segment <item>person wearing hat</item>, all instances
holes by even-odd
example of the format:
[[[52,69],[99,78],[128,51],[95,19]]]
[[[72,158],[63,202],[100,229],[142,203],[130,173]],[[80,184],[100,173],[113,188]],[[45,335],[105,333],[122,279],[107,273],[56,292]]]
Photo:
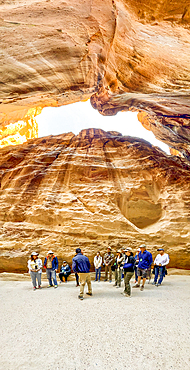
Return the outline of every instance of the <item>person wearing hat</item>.
[[[122,268],[122,264],[124,260],[124,258],[122,254],[122,251],[120,250],[118,250],[116,254],[116,256],[115,261],[113,265],[115,268],[114,267],[115,275],[115,282],[114,286],[118,287],[117,288],[121,287],[121,280]]]
[[[136,285],[134,287],[136,288],[140,287],[141,292],[142,291],[144,290],[144,287],[146,280],[148,268],[152,265],[153,260],[152,258],[152,254],[146,250],[146,246],[147,245],[143,244],[139,246],[140,250],[141,250],[139,254],[139,261],[137,269],[138,281]],[[141,288],[140,285],[141,277],[143,280],[143,282],[141,286]]]
[[[38,258],[38,253],[34,252],[31,253],[31,257],[28,261],[28,267],[32,282],[33,286],[33,290],[36,290],[37,286],[37,281],[38,283],[38,288],[41,288],[41,275],[40,271],[41,271],[42,264],[39,263]]]
[[[139,254],[141,250],[140,248],[137,248],[137,251],[135,257],[134,257],[136,261],[135,264],[134,268],[135,274],[135,282],[136,284],[138,280],[137,269],[139,261]]]
[[[133,253],[131,248],[129,247],[125,249],[126,257],[126,259],[123,266],[124,274],[124,282],[125,286],[124,291],[122,294],[127,297],[130,297],[131,295],[131,290],[130,281],[134,273],[135,258],[133,257]]]
[[[80,292],[78,298],[83,301],[84,289],[86,282],[88,287],[88,292],[85,294],[92,296],[91,276],[90,275],[90,262],[87,256],[84,256],[80,248],[77,248],[76,250],[76,254],[73,258],[72,261],[72,269],[74,273],[78,273],[79,274],[80,288]]]
[[[46,269],[47,278],[49,282],[48,288],[53,286],[52,281],[53,278],[54,288],[56,288],[59,286],[57,284],[56,273],[58,269],[58,258],[55,256],[53,251],[51,249],[48,253],[47,257],[45,258],[43,267]]]
[[[94,258],[95,275],[95,281],[96,281],[100,282],[101,274],[102,256],[101,258],[101,256],[99,250]]]
[[[39,253],[37,253],[37,260],[36,260],[39,267],[38,275],[37,279],[38,277],[38,286],[41,290],[41,283],[42,269],[43,266],[41,258],[39,258]]]
[[[154,282],[151,284],[158,286],[160,286],[162,282],[165,275],[166,266],[169,262],[169,257],[167,253],[165,253],[163,248],[160,248],[156,250],[160,252],[158,255],[157,255],[154,261],[154,265],[155,275]],[[157,284],[158,275],[159,277],[158,283]]]
[[[68,277],[71,273],[71,269],[69,265],[66,261],[63,261],[63,263],[61,267],[60,274],[59,272],[60,283],[63,282],[63,278],[65,279],[65,283],[67,283],[67,279]]]
[[[112,269],[111,269],[114,259],[114,255],[115,254],[111,253],[111,247],[108,247],[107,252],[108,253],[105,253],[104,257],[105,273],[105,280],[103,281],[107,281],[108,277],[108,271],[109,273],[109,281],[111,284],[112,280]]]

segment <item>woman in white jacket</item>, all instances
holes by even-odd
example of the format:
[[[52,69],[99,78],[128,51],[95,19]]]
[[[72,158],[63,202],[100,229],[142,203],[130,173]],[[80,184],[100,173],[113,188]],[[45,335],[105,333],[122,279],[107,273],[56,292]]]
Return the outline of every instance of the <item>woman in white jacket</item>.
[[[102,258],[100,254],[100,252],[97,252],[96,256],[94,258],[95,273],[96,273],[95,277],[95,281],[97,281],[97,279],[99,283],[100,282],[101,272]]]
[[[41,282],[42,266],[42,262],[40,258],[38,258],[38,253],[34,252],[31,254],[31,258],[32,259],[28,260],[28,267],[29,271],[32,281],[33,286],[33,290],[36,290],[37,286],[37,281],[38,283],[38,288],[41,288]]]

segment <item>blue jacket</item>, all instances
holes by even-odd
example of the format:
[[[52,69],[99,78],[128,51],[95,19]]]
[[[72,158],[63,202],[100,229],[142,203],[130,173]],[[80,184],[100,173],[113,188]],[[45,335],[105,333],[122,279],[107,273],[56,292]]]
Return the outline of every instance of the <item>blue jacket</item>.
[[[72,263],[72,268],[75,273],[88,273],[90,270],[90,263],[88,257],[85,256],[81,253],[79,253],[73,258]]]
[[[68,264],[65,266],[62,265],[61,268],[60,272],[70,274],[71,272],[70,266]]]
[[[57,257],[53,255],[52,264],[52,270],[58,269],[58,258]],[[44,261],[44,263],[43,267],[46,268],[47,268],[47,256]]]
[[[139,255],[139,259],[138,268],[143,269],[148,269],[151,265],[153,261],[152,256],[152,254],[146,250],[142,253],[140,251]]]

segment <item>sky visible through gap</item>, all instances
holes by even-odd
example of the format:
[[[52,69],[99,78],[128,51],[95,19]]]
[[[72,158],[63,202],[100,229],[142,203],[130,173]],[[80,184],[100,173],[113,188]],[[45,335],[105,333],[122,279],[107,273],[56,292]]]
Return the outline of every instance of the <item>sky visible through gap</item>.
[[[98,128],[107,131],[116,131],[125,136],[131,136],[144,139],[154,145],[159,147],[168,154],[170,154],[168,145],[156,139],[153,133],[144,128],[137,118],[137,113],[133,112],[120,112],[113,116],[103,116],[91,106],[89,99],[87,102],[80,102],[59,107],[60,108],[44,108],[41,114],[35,118],[38,123],[39,137],[42,137],[52,135],[58,135],[63,133],[72,132],[76,135],[83,129],[94,128]]]

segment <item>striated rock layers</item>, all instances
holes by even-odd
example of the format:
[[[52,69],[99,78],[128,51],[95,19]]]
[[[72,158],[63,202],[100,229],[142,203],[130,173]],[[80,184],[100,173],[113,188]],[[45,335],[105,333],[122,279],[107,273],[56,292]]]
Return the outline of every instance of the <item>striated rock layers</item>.
[[[100,113],[107,115],[115,114],[121,110],[135,110],[148,115],[150,129],[172,148],[178,151],[189,160],[190,156],[190,6],[190,0],[183,0],[179,2],[175,0],[109,0],[37,0],[16,0],[12,2],[5,0],[0,2],[0,30],[1,34],[0,75],[0,121],[4,124],[12,123],[22,120],[30,108],[49,106],[57,106],[85,99],[90,98],[94,108],[98,109]]]
[[[190,181],[189,166],[183,158],[171,157],[142,140],[123,136],[116,132],[105,132],[101,130],[90,129],[81,131],[77,136],[71,133],[35,139],[18,146],[4,148],[0,150],[0,180],[1,184],[0,197],[0,271],[26,271],[26,262],[32,250],[38,250],[43,257],[49,248],[53,249],[60,259],[65,258],[70,262],[77,246],[81,246],[91,259],[97,250],[104,251],[108,244],[112,246],[114,251],[120,247],[129,246],[136,248],[143,242],[147,243],[148,248],[155,256],[157,247],[164,244],[170,256],[172,267],[190,268],[190,233],[189,229],[190,211]]]

